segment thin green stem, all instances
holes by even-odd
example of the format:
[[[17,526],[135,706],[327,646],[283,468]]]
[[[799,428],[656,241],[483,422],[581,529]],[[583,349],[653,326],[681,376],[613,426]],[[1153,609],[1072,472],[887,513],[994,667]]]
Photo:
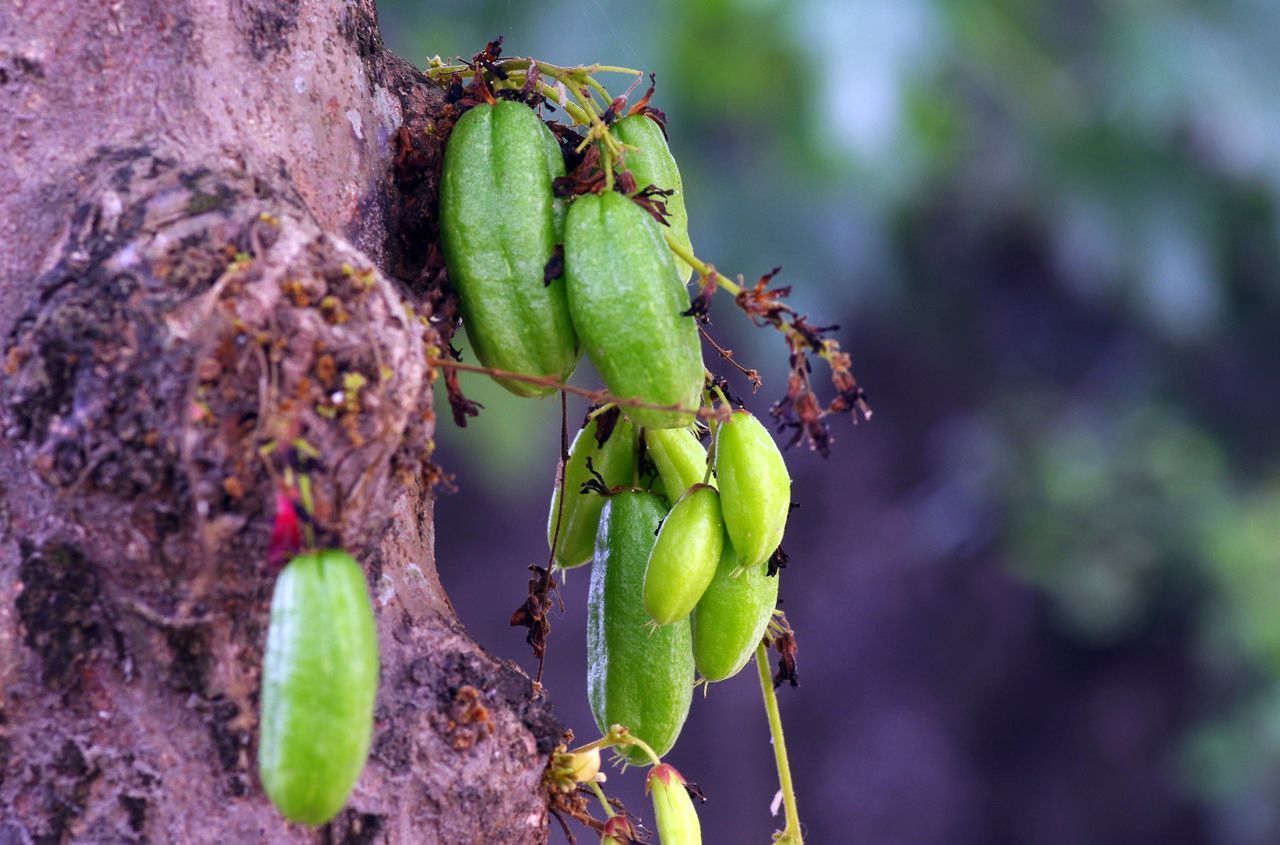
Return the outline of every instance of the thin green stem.
[[[579,75],[584,77],[603,72],[618,73],[642,77],[643,71],[630,68],[595,64],[586,66],[564,67],[540,61],[537,61],[538,66],[551,72],[556,75]],[[442,64],[427,69],[427,75],[432,78],[445,77],[456,73],[464,77],[474,75],[475,69],[468,65],[459,63],[450,65]],[[514,58],[498,59],[494,65],[504,71],[527,69],[535,60],[531,58]]]
[[[775,842],[790,845],[802,845],[803,841],[793,785],[790,772],[779,708],[768,666],[768,654],[763,641],[757,646],[756,659],[768,719],[785,810],[786,825],[783,831],[775,837]]]
[[[579,106],[565,99],[555,87],[539,81],[537,85],[539,92],[565,110],[579,125],[592,125],[595,111],[592,105],[587,105],[591,98],[584,100],[578,81],[570,70],[538,62],[537,66],[545,75],[563,83],[566,89],[584,105]],[[497,64],[508,76],[508,87],[519,88],[527,80],[529,68],[535,63],[529,59],[503,60]],[[476,71],[465,65],[442,65],[427,70],[428,76],[434,79],[445,78],[455,73],[464,77],[474,76]],[[595,81],[588,80],[587,85]]]
[[[604,100],[606,110],[612,102],[612,97],[602,84],[589,75],[584,77],[582,81],[589,85],[601,95]]]
[[[633,75],[638,76],[643,76],[643,71],[624,67],[595,64],[588,66],[579,66],[579,69],[592,73],[609,72]]]
[[[617,407],[616,403],[609,402],[604,404],[603,404],[587,415],[587,422],[593,421],[593,420],[616,407]]]
[[[583,90],[579,81],[571,76],[562,72],[552,71],[545,73],[562,83],[565,87],[578,101],[582,107],[592,118],[590,122],[594,125],[598,120],[598,112],[597,105],[589,92]],[[540,70],[549,66],[539,65]]]
[[[625,745],[634,745],[640,748],[650,759],[655,766],[661,765],[661,759],[647,743],[627,733],[620,744]]]
[[[700,417],[710,415],[707,411],[701,408],[688,408],[678,404],[664,405],[646,402],[641,399],[633,397],[620,397],[610,394],[606,389],[590,390],[559,381],[553,376],[537,376],[501,369],[468,364],[438,357],[428,352],[427,363],[432,367],[486,375],[497,378],[506,379],[549,387],[583,397],[594,403],[609,402],[625,408],[646,408],[654,410],[669,411],[681,414],[692,414]]]
[[[693,252],[678,242],[671,233],[663,233],[669,247],[673,252],[691,266],[699,275],[712,278],[720,287],[736,297],[742,290],[741,286],[716,271],[714,267],[699,260]]]
[[[608,732],[598,739],[574,749],[567,753],[577,754],[595,749],[619,746],[624,747],[633,745],[641,749],[652,761],[654,765],[661,765],[661,759],[646,742],[630,734],[627,728],[621,725],[613,725]]]
[[[608,818],[612,818],[616,815],[613,809],[599,784],[595,780],[588,782],[588,784],[599,800]]]
[[[543,95],[554,102],[562,108],[578,123],[582,125],[589,125],[591,121],[590,116],[576,105],[563,99],[557,89],[539,81],[538,88]]]

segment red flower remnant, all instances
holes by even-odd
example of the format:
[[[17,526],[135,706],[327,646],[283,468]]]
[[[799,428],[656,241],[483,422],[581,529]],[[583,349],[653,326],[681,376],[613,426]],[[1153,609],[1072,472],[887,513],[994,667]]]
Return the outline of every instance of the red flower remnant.
[[[273,566],[281,566],[301,550],[302,540],[300,520],[291,494],[279,489],[275,496],[275,507],[276,511],[268,547],[268,561]]]

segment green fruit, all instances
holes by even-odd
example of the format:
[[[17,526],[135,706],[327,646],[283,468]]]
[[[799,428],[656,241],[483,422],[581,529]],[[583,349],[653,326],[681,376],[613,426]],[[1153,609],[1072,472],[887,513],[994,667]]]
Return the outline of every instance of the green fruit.
[[[714,576],[692,613],[693,645],[696,667],[700,676],[710,681],[720,681],[736,675],[751,657],[764,635],[777,603],[779,577],[767,575],[768,563],[761,563],[746,569],[734,577],[739,560],[731,544],[725,541]]]
[[[603,734],[614,724],[623,725],[661,756],[672,747],[687,716],[692,699],[694,672],[690,629],[687,619],[655,630],[643,608],[642,587],[645,566],[667,506],[660,497],[648,493],[626,492],[611,496],[602,511],[589,587],[587,637],[589,702],[597,724]],[[642,763],[648,758],[634,747],[627,754],[633,762]]]
[[[591,559],[601,512],[606,498],[594,490],[583,491],[583,484],[593,478],[587,467],[587,459],[609,488],[630,484],[633,477],[635,457],[634,428],[626,418],[619,418],[608,438],[602,446],[597,441],[599,417],[580,430],[572,443],[564,470],[565,505],[561,517],[559,537],[554,546],[556,564],[566,569],[582,565]],[[548,545],[552,546],[561,491],[558,486],[554,489],[548,519]]]
[[[545,124],[525,104],[504,100],[494,105],[481,104],[467,111],[456,123],[446,147],[440,191],[440,226],[444,255],[451,283],[458,294],[464,329],[482,365],[531,376],[547,376],[563,382],[574,370],[580,351],[567,305],[563,279],[544,283],[544,270],[560,238],[557,203],[552,190],[552,179],[564,175],[564,164]],[[500,377],[498,383],[520,396],[542,396],[556,389]]]
[[[652,768],[646,780],[646,789],[651,793],[654,809],[654,816],[661,845],[702,845],[700,825],[694,805],[685,784],[685,780],[676,769],[668,764],[662,763]]]
[[[715,469],[721,493],[722,512],[728,534],[743,567],[752,567],[767,559],[781,542],[790,508],[790,479],[782,456],[770,434],[756,418],[745,410],[737,410],[718,429],[715,448]]]
[[[632,115],[617,121],[613,127],[613,132],[623,143],[638,148],[626,152],[625,165],[635,178],[637,189],[643,189],[649,185],[675,192],[664,200],[668,214],[669,231],[680,245],[692,253],[682,180],[675,160],[670,151],[664,132],[657,122],[644,115]],[[679,257],[675,256],[680,277],[685,283],[692,277],[692,267]]]
[[[289,820],[319,826],[340,812],[364,765],[370,743],[379,670],[377,634],[364,574],[354,559],[344,551],[330,550],[297,555],[284,569],[275,583],[262,671],[259,736],[259,774],[265,790],[279,811]]]
[[[686,618],[695,606],[715,574],[724,544],[724,526],[720,511],[719,496],[715,489],[707,485],[697,484],[688,490],[675,504],[664,520],[646,566],[643,583],[644,608],[649,615],[658,625],[666,625]]]
[[[671,494],[669,498],[677,499],[692,486],[702,482],[706,474],[707,460],[706,451],[697,438],[689,428],[671,428],[667,429],[649,429],[645,431],[645,440],[648,453],[657,467],[665,489]],[[708,483],[716,487],[715,480],[711,479]]]
[[[574,324],[590,358],[610,392],[619,397],[696,410],[705,378],[696,319],[681,313],[689,309],[689,295],[675,273],[673,256],[662,239],[658,224],[634,202],[613,191],[579,197],[569,208],[565,234],[565,269],[569,306]],[[694,413],[623,407],[624,414],[644,428],[667,428],[691,425]]]

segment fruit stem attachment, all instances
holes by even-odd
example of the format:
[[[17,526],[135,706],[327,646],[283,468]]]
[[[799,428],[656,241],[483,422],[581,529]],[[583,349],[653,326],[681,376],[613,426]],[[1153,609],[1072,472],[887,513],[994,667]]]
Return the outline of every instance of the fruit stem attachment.
[[[756,659],[766,711],[770,727],[774,752],[785,810],[786,826],[780,834],[776,834],[774,841],[780,845],[802,845],[803,841],[793,785],[787,755],[779,708],[769,669],[768,653],[763,640],[756,649]]]
[[[741,293],[742,287],[721,274],[712,266],[698,259],[691,249],[678,242],[672,234],[664,233],[665,239],[670,249],[693,268],[699,275],[710,279],[727,292],[736,297]]]
[[[605,191],[612,191],[614,186],[613,154],[608,145],[609,144],[601,144],[601,165],[604,169],[605,181]]]
[[[646,742],[630,734],[629,729],[622,725],[613,725],[608,732],[598,739],[574,749],[569,752],[576,754],[600,748],[611,747],[623,747],[634,746],[640,748],[642,752],[650,758],[655,766],[661,764],[661,759]]]

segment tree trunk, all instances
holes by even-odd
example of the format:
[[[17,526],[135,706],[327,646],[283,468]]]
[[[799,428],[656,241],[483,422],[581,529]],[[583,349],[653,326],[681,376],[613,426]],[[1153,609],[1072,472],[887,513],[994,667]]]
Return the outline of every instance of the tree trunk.
[[[452,331],[433,234],[438,165],[452,110],[411,66],[382,49],[372,0],[5,0],[0,7],[0,331],[4,345],[0,397],[0,843],[538,842],[546,839],[547,811],[540,775],[561,730],[525,675],[481,650],[463,630],[435,574],[429,478],[434,417],[424,347]],[[264,795],[255,773],[258,679],[274,570],[266,563],[276,490],[287,473],[311,484],[316,543],[346,547],[365,565],[378,617],[382,670],[371,759],[345,811],[322,831],[284,823]]]

